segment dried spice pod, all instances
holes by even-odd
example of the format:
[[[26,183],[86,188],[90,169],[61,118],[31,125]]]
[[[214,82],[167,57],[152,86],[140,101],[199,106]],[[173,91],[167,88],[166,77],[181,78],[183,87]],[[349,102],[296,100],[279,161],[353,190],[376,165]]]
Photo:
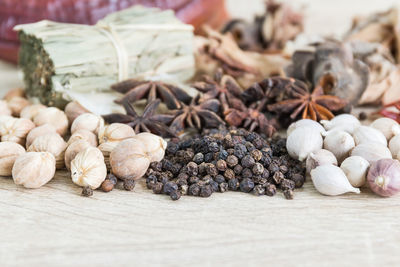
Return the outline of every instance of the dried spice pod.
[[[35,124],[31,121],[30,120],[21,118],[17,119],[12,118],[8,118],[0,122],[0,128],[1,140],[2,142],[7,141],[15,142],[20,144],[24,146],[25,144],[26,138],[28,134],[35,126]]]
[[[131,137],[135,136],[135,133],[133,129],[129,126],[125,124],[119,123],[113,123],[111,124],[101,128],[99,131],[98,136],[99,142],[100,144],[108,142],[118,142]]]
[[[97,147],[98,143],[98,140],[97,135],[92,132],[89,131],[84,129],[78,129],[80,130],[76,130],[71,136],[68,141],[68,145],[69,145],[76,141],[81,140],[87,141],[90,144],[95,147]]]
[[[162,160],[164,156],[165,152],[165,150],[167,147],[167,142],[162,138],[156,135],[149,133],[140,133],[136,135],[131,138],[136,139],[142,142],[146,148],[146,152],[149,156],[150,158],[150,162],[157,162]]]
[[[12,115],[16,117],[19,117],[22,110],[26,107],[30,105],[30,103],[26,98],[17,96],[15,97],[14,97],[9,100],[8,101],[8,105],[11,111],[12,111]]]
[[[56,168],[58,169],[62,169],[65,165],[64,154],[67,147],[66,143],[60,135],[56,133],[51,133],[44,135],[40,136],[35,139],[34,140],[27,150],[29,152],[49,152],[53,154],[55,158],[56,162]]]
[[[49,124],[53,125],[56,129],[57,133],[63,136],[65,135],[68,129],[68,119],[65,114],[64,112],[57,108],[53,107],[49,107],[43,110],[42,110],[34,117],[33,122],[37,125],[35,126],[40,126],[44,124]]]
[[[24,118],[28,119],[33,120],[34,118],[40,111],[45,109],[47,107],[41,104],[32,104],[34,105],[29,105],[22,109],[22,110],[20,113],[20,118]]]
[[[70,124],[72,124],[75,119],[82,114],[86,113],[90,112],[89,111],[76,101],[72,101],[66,105],[64,111],[67,117]]]
[[[20,145],[16,143],[12,142],[0,142],[0,176],[11,176],[14,163],[18,156],[19,156],[25,153],[25,148]]]
[[[71,168],[71,162],[79,152],[83,151],[89,147],[91,147],[91,144],[84,140],[78,140],[68,145],[68,146],[65,152],[64,157],[65,167],[66,165],[67,170],[70,170]]]
[[[26,148],[28,148],[37,137],[52,133],[56,133],[56,129],[50,124],[43,124],[43,125],[36,127],[29,132],[26,139]]]
[[[104,127],[104,119],[100,116],[90,113],[84,113],[80,115],[73,121],[73,122],[71,126],[71,133],[73,134],[78,130],[85,130],[98,134],[99,130]]]

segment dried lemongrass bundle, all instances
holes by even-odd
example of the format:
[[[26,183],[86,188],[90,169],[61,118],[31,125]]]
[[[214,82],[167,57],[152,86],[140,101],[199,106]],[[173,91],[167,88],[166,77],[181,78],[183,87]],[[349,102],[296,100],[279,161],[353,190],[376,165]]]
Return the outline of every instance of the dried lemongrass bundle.
[[[21,41],[20,64],[24,73],[27,94],[32,97],[38,97],[41,102],[52,106],[63,107],[70,99],[75,99],[92,112],[100,114],[109,113],[115,111],[116,105],[112,104],[116,96],[110,90],[110,84],[129,78],[161,79],[176,82],[186,81],[194,74],[193,38],[193,27],[180,22],[174,15],[173,11],[161,11],[155,8],[146,8],[137,6],[109,15],[93,26],[59,23],[47,21],[16,26]]]

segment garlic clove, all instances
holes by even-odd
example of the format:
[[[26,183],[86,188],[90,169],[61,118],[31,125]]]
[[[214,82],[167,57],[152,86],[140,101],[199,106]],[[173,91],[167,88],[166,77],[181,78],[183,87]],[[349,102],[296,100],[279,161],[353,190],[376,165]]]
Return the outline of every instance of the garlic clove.
[[[66,115],[68,119],[70,124],[72,124],[75,119],[80,115],[86,113],[90,112],[89,111],[76,101],[72,101],[66,105],[65,110],[64,110]]]
[[[73,143],[78,140],[84,140],[90,143],[92,146],[97,147],[98,143],[97,137],[94,133],[84,129],[79,129],[81,130],[77,130],[73,133],[68,141],[68,145],[72,144]]]
[[[26,138],[26,148],[30,148],[29,147],[36,138],[40,136],[52,133],[56,133],[56,129],[50,124],[44,124],[41,126],[36,127],[29,132]]]
[[[392,155],[389,149],[385,146],[380,143],[362,143],[364,144],[357,145],[351,152],[351,156],[360,156],[368,161],[370,164],[380,159],[387,158],[392,158]]]
[[[323,140],[320,132],[314,129],[305,127],[301,127],[296,129],[288,136],[286,145],[288,152],[291,157],[302,161],[306,159],[309,153],[316,151],[322,148]]]
[[[360,193],[359,189],[352,186],[348,180],[345,174],[339,167],[332,165],[321,165],[311,171],[311,178],[315,187],[317,191],[324,195],[333,196],[344,194],[350,192],[356,193]]]
[[[55,165],[56,165],[54,156],[48,152],[27,152],[27,153],[20,155],[16,160],[12,169],[12,176],[15,184],[23,186],[27,188],[38,188],[49,182],[53,178],[55,174]]]
[[[399,134],[400,132],[400,127],[398,123],[394,120],[389,118],[378,118],[370,124],[370,127],[372,127],[379,131],[385,136],[387,140],[389,140],[395,135]]]
[[[368,161],[365,159],[359,156],[352,156],[345,159],[340,166],[340,167],[343,171],[348,179],[351,185],[355,187],[360,187],[364,185],[366,181],[366,176],[370,165]]]
[[[361,126],[361,122],[354,116],[350,114],[342,114],[336,116],[332,119],[328,121],[329,120],[321,120],[320,122],[324,127],[327,131],[335,129],[336,130],[345,131],[351,134],[360,126]]]
[[[336,131],[331,131],[325,138],[323,144],[324,149],[331,151],[335,156],[337,160],[339,163],[343,161],[349,154],[351,150],[355,147],[355,143],[353,138],[348,132],[342,131],[338,131],[334,130]]]
[[[367,175],[367,179],[369,186],[373,192],[381,196],[388,197],[392,196],[400,192],[400,165],[399,161],[391,159],[382,159],[373,163],[370,168]]]
[[[98,132],[103,126],[104,128],[104,119],[100,116],[90,113],[86,113],[79,115],[73,122],[71,126],[71,132],[72,134],[76,132],[78,130],[83,129],[87,130],[96,134],[98,134]]]
[[[135,136],[135,132],[134,132],[133,128],[128,125],[120,123],[113,123],[109,125],[101,128],[98,135],[99,141],[100,144],[108,142],[122,141],[123,140]]]
[[[33,120],[36,115],[41,111],[47,108],[45,106],[41,104],[35,104],[33,105],[29,105],[27,106],[23,109],[22,110],[20,114],[20,118],[25,118],[31,120]]]
[[[311,170],[319,166],[327,164],[331,164],[337,166],[337,160],[334,154],[331,152],[325,149],[321,149],[314,152],[311,152],[308,156],[306,162],[306,170],[309,174]]]
[[[25,153],[25,149],[19,144],[12,142],[0,142],[0,176],[11,176],[12,174],[12,168],[17,157]]]
[[[389,148],[394,158],[400,151],[400,135],[396,135],[390,139],[389,144]]]
[[[26,98],[17,96],[12,98],[8,101],[8,105],[12,112],[12,115],[16,117],[19,117],[21,112],[26,106],[30,105],[30,103]]]
[[[49,124],[53,125],[56,129],[57,133],[63,136],[65,135],[68,129],[68,120],[64,112],[57,108],[53,107],[47,107],[46,109],[39,111],[39,113],[34,117],[33,122],[38,126],[40,126],[44,124]]]
[[[385,136],[378,130],[372,127],[366,126],[360,126],[353,134],[354,142],[355,140],[356,145],[364,143],[368,143],[375,142],[380,143],[386,146],[387,146],[387,141]]]
[[[146,153],[151,156],[150,157],[150,161],[152,162],[156,162],[160,161],[164,158],[165,150],[167,146],[167,142],[162,138],[159,136],[155,135],[151,133],[144,132],[132,137],[139,140],[143,143],[146,148]]]
[[[86,148],[91,147],[91,144],[84,140],[77,140],[68,146],[65,152],[64,157],[65,165],[68,170],[72,169],[71,168],[71,162],[79,152],[84,151]]]
[[[292,123],[288,128],[287,131],[287,136],[288,136],[296,129],[300,127],[305,127],[314,128],[314,129],[319,131],[321,134],[325,132],[325,130],[323,126],[319,123],[313,120],[309,119],[303,119]]]
[[[0,100],[0,115],[4,115],[11,116],[12,113],[10,108],[8,106],[7,102],[3,100]]]
[[[36,138],[34,140],[27,150],[29,152],[49,152],[53,154],[56,160],[56,165],[57,169],[62,169],[64,166],[64,155],[67,145],[63,138],[58,134],[56,133],[48,133],[50,134],[43,135]]]
[[[84,187],[88,186],[93,189],[98,188],[105,179],[107,175],[107,170],[106,166],[104,162],[104,158],[100,150],[94,147],[89,147],[84,150],[78,153],[75,157],[71,162],[71,177],[73,182],[78,185]]]

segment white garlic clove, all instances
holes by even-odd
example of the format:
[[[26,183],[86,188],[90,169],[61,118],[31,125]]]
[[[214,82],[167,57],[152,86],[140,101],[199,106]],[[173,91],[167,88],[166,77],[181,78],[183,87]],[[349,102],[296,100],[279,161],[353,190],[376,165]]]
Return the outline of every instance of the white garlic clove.
[[[311,171],[311,178],[315,187],[317,191],[324,195],[333,196],[344,194],[350,192],[356,193],[360,193],[359,189],[352,186],[348,180],[345,174],[339,167],[332,165],[323,165],[319,166]]]
[[[111,124],[101,128],[99,131],[98,135],[99,141],[100,144],[108,142],[112,142],[121,141],[128,138],[135,136],[135,132],[134,132],[133,128],[128,125],[120,123],[113,123]]]
[[[68,120],[64,112],[57,108],[53,107],[47,107],[46,109],[42,110],[40,110],[38,114],[34,117],[33,122],[38,126],[40,126],[44,124],[49,124],[53,125],[56,129],[57,133],[63,136],[65,135],[68,129]]]
[[[372,127],[366,126],[361,126],[353,132],[353,137],[356,145],[364,143],[368,143],[375,142],[380,143],[386,146],[387,146],[387,141],[385,136],[378,130]]]
[[[79,115],[73,122],[71,126],[71,132],[72,134],[76,132],[78,130],[83,129],[87,130],[96,134],[98,134],[98,132],[103,126],[104,128],[104,119],[100,116],[90,113],[86,113]]]
[[[64,155],[67,145],[63,138],[58,134],[56,133],[48,133],[50,134],[43,135],[36,138],[34,140],[30,146],[29,147],[27,151],[32,152],[49,152],[53,154],[56,160],[56,165],[57,169],[60,169],[64,167]]]
[[[353,138],[348,132],[342,131],[335,131],[337,130],[330,132],[325,138],[323,144],[324,149],[331,151],[335,156],[337,160],[339,163],[343,161],[349,154],[351,150],[355,147],[355,143]]]
[[[335,129],[336,130],[345,131],[351,134],[361,125],[361,122],[354,116],[350,114],[343,114],[335,116],[333,119],[329,120],[321,120],[320,122],[324,127],[327,131]]]
[[[72,101],[66,105],[65,110],[64,110],[66,115],[68,119],[70,124],[72,124],[75,119],[80,115],[86,113],[90,112],[89,111],[76,101]]]
[[[79,152],[83,151],[89,147],[91,147],[91,144],[84,140],[77,140],[68,146],[65,152],[64,157],[65,165],[68,170],[72,169],[71,168],[71,162]]]
[[[41,104],[32,104],[34,105],[29,105],[27,106],[23,109],[22,110],[20,114],[20,118],[25,118],[31,120],[33,120],[36,115],[41,111],[47,108],[45,106]]]
[[[136,180],[141,178],[146,172],[150,164],[150,156],[146,152],[146,147],[140,140],[131,138],[130,139],[126,139],[120,142],[115,149],[111,152],[110,157],[110,163],[112,170],[113,174],[120,179],[125,180],[131,179]]]
[[[319,166],[327,164],[331,164],[337,166],[337,160],[334,154],[331,152],[325,149],[321,149],[314,152],[311,152],[308,156],[306,162],[306,170],[309,174],[311,170]]]
[[[144,132],[132,137],[139,140],[143,143],[146,148],[146,153],[150,156],[150,160],[151,162],[160,161],[164,158],[165,150],[167,146],[167,142],[162,138],[159,136],[155,135],[151,133]]]
[[[319,123],[313,120],[309,119],[303,119],[292,123],[288,128],[287,131],[287,136],[288,136],[296,129],[300,127],[306,127],[313,128],[321,133],[321,134],[325,132],[325,130],[323,126]]]
[[[81,130],[78,130],[73,133],[68,141],[68,145],[69,145],[78,140],[84,140],[91,144],[92,146],[97,147],[98,143],[97,137],[94,133],[84,129],[79,129]]]
[[[88,186],[93,189],[98,188],[105,179],[107,175],[107,170],[106,166],[104,162],[104,158],[100,150],[94,147],[90,147],[78,153],[75,157],[71,162],[71,177],[73,182],[78,185],[84,187]]]
[[[20,155],[16,160],[12,169],[12,176],[15,184],[21,185],[27,188],[38,188],[49,182],[53,178],[55,174],[55,165],[56,165],[54,156],[48,152],[27,152],[27,153]]]
[[[12,142],[0,142],[0,176],[11,176],[12,172],[12,168],[17,157],[25,153],[25,149],[19,144]]]
[[[392,159],[392,155],[389,149],[385,146],[380,143],[364,143],[356,146],[351,152],[351,156],[359,156],[365,159],[371,164],[379,159],[388,158]]]
[[[12,114],[11,110],[8,106],[7,102],[3,100],[0,100],[0,115],[4,115],[11,116]]]
[[[388,140],[389,140],[395,135],[399,134],[400,132],[400,127],[398,123],[394,120],[389,118],[379,118],[377,119],[371,123],[370,127],[372,127],[376,129],[382,133],[386,138]]]
[[[320,132],[314,129],[305,127],[301,127],[296,129],[288,136],[286,145],[288,152],[291,157],[302,161],[306,159],[309,153],[316,151],[322,148],[323,140]]]
[[[35,124],[31,121],[28,119],[21,118],[17,119],[11,119],[7,120],[3,123],[0,123],[1,142],[2,141],[6,141],[15,142],[20,144],[24,146],[25,144],[26,138],[28,134],[35,126]]]
[[[21,112],[26,106],[30,105],[30,103],[26,98],[17,96],[12,98],[8,101],[8,105],[12,112],[12,115],[16,117],[19,117]]]
[[[390,139],[389,144],[389,148],[394,158],[400,151],[400,135],[396,135]]]
[[[44,125],[36,127],[29,132],[26,139],[26,148],[28,148],[37,137],[52,133],[56,133],[56,129],[50,124],[44,124]]]
[[[340,166],[340,167],[343,171],[348,179],[351,185],[355,187],[360,187],[364,185],[366,181],[366,178],[369,166],[370,166],[369,162],[365,159],[359,156],[352,156],[345,159]]]

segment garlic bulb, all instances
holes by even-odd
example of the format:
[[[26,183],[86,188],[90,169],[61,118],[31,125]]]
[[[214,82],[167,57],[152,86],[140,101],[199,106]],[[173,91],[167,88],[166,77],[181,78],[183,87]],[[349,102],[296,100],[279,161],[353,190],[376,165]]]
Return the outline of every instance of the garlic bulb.
[[[321,149],[314,152],[311,152],[308,156],[306,162],[306,170],[309,174],[311,170],[321,165],[330,164],[337,166],[337,160],[334,154],[331,152],[325,149]]]
[[[137,139],[130,138],[122,141],[118,144],[116,148],[111,152],[110,157],[110,163],[112,170],[113,174],[120,179],[125,180],[136,180],[141,178],[146,172],[150,164],[150,156],[146,152],[147,148],[142,142]]]
[[[111,169],[111,166],[109,158],[111,153],[117,146],[120,142],[121,141],[116,141],[114,142],[108,142],[100,144],[98,147],[103,154],[104,158],[107,168],[107,169]]]
[[[12,172],[12,168],[17,157],[25,153],[25,149],[20,145],[16,143],[12,142],[0,142],[0,176],[11,176]]]
[[[146,152],[150,157],[150,161],[153,162],[157,161],[157,162],[162,160],[164,156],[166,147],[167,147],[167,143],[164,139],[159,136],[155,135],[151,133],[143,132],[144,133],[140,133],[133,137],[135,139],[139,140],[143,143],[146,148]]]
[[[364,185],[366,181],[366,177],[368,169],[370,165],[368,161],[363,158],[359,156],[352,156],[345,159],[340,166],[340,167],[343,171],[347,177],[351,185],[355,187],[360,187]]]
[[[121,141],[128,138],[135,136],[135,132],[134,132],[133,128],[128,125],[120,123],[113,123],[109,125],[101,128],[98,133],[99,143],[101,144],[106,142],[110,142]]]
[[[11,119],[7,120],[3,123],[0,123],[1,142],[2,141],[9,141],[18,143],[24,146],[25,145],[25,141],[28,134],[35,126],[35,124],[31,121],[27,119],[19,118],[21,119]]]
[[[303,119],[292,123],[288,128],[287,131],[287,136],[288,136],[296,129],[300,127],[304,127],[313,128],[321,133],[321,134],[325,132],[325,130],[323,126],[319,123],[313,120],[309,119]]]
[[[98,131],[103,127],[104,127],[104,119],[101,117],[91,113],[85,113],[80,115],[73,121],[73,122],[71,126],[71,133],[75,133],[77,130],[84,129],[92,132],[98,135]]]
[[[56,133],[48,133],[50,134],[43,135],[36,138],[34,140],[30,146],[29,147],[27,151],[32,152],[49,152],[53,154],[56,160],[56,165],[57,169],[60,169],[64,167],[64,155],[67,145],[66,143],[60,135]]]
[[[371,123],[370,127],[372,127],[378,130],[385,136],[387,140],[389,140],[394,136],[398,134],[400,134],[400,126],[395,120],[388,118],[380,118]]]
[[[351,156],[360,156],[367,160],[370,164],[380,159],[387,158],[392,158],[392,155],[389,149],[385,146],[380,143],[362,143],[364,144],[357,145],[351,152]]]
[[[288,136],[286,145],[288,152],[291,157],[302,161],[306,159],[309,153],[316,151],[322,148],[323,140],[320,132],[314,129],[305,127],[301,127],[296,129]]]
[[[6,115],[11,116],[12,113],[8,106],[7,102],[3,100],[0,100],[0,115]]]
[[[71,177],[73,182],[78,185],[84,187],[89,187],[93,189],[98,188],[105,179],[107,175],[107,169],[104,160],[103,156],[100,150],[94,147],[90,147],[80,152],[79,152],[71,162]]]
[[[350,114],[342,114],[336,116],[332,119],[330,121],[326,120],[321,120],[320,122],[324,127],[327,131],[335,129],[336,130],[341,131],[345,131],[351,134],[361,125],[360,121],[354,116]]]
[[[326,149],[330,151],[334,154],[340,164],[349,154],[351,150],[355,147],[355,143],[353,138],[348,132],[342,131],[335,131],[337,130],[330,132],[325,138],[323,144],[324,149]]]
[[[33,120],[36,115],[41,111],[47,108],[45,106],[41,104],[35,104],[33,105],[29,105],[27,106],[21,111],[20,116],[21,118],[25,118],[28,119]]]
[[[400,135],[395,135],[397,136],[392,137],[389,142],[389,148],[394,158],[400,151]]]
[[[28,148],[37,137],[48,134],[52,133],[56,133],[56,129],[50,124],[43,124],[43,125],[36,127],[29,132],[26,139],[26,147]]]
[[[387,142],[386,138],[381,132],[376,129],[372,127],[366,126],[361,126],[355,130],[353,134],[354,142],[355,140],[356,145],[364,143],[368,143],[375,142],[380,143],[386,146],[387,146]]]
[[[12,169],[12,176],[15,184],[22,185],[27,188],[38,188],[42,186],[48,182],[54,177],[55,173],[55,158],[51,153],[47,152],[27,152],[27,153],[20,155],[16,160]]]
[[[382,159],[377,161],[372,164],[368,173],[367,178],[369,186],[373,192],[381,196],[388,197],[392,196],[400,192],[400,165],[399,161],[390,159]]]
[[[68,120],[64,112],[54,107],[47,107],[46,109],[39,111],[39,112],[34,118],[34,123],[38,126],[40,126],[44,124],[49,124],[53,125],[56,129],[57,133],[63,136],[65,135],[68,129]]]
[[[66,115],[68,119],[70,124],[80,115],[84,113],[88,113],[89,111],[77,102],[76,101],[72,101],[66,105],[65,110],[64,110]]]
[[[322,194],[332,196],[340,195],[349,192],[360,193],[359,189],[352,186],[349,182],[345,174],[339,167],[332,165],[323,165],[319,166],[311,171],[311,178],[316,189]]]
[[[17,96],[12,98],[8,101],[8,105],[12,112],[12,115],[16,117],[19,117],[21,112],[26,106],[30,105],[30,103],[26,98]]]
[[[91,144],[84,140],[78,140],[68,146],[65,152],[64,159],[66,168],[69,170],[70,170],[71,166],[71,162],[79,152],[83,151],[89,147],[91,147]]]
[[[72,144],[73,143],[78,140],[84,140],[91,144],[92,146],[97,147],[98,143],[97,137],[94,133],[84,129],[79,129],[81,130],[78,130],[73,133],[68,141],[68,145]]]

